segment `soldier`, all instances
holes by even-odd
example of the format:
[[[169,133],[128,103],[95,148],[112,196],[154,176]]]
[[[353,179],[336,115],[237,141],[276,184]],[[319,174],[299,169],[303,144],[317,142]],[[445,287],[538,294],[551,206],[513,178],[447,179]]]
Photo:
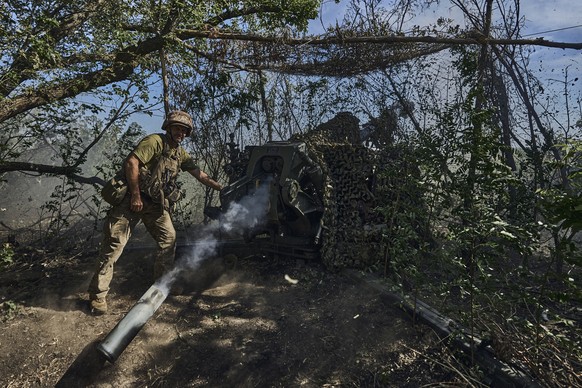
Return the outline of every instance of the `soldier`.
[[[115,204],[108,212],[104,225],[99,257],[99,266],[93,277],[89,286],[90,307],[93,314],[103,314],[107,312],[106,298],[113,275],[114,265],[122,253],[134,227],[141,220],[158,245],[154,266],[154,279],[158,278],[173,265],[176,241],[176,233],[170,215],[170,207],[180,198],[180,192],[176,185],[176,180],[179,170],[186,171],[203,184],[216,190],[222,190],[222,186],[211,178],[199,168],[193,159],[180,145],[183,140],[191,135],[193,128],[192,118],[188,113],[181,111],[171,111],[162,126],[166,133],[154,134],[144,137],[126,159],[118,176],[118,182],[122,182],[121,187],[128,192],[121,191],[120,202]]]

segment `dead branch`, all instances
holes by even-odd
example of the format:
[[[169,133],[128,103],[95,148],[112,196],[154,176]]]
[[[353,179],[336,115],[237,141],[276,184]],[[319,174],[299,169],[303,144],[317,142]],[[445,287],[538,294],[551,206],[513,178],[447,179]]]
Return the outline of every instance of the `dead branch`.
[[[103,185],[106,184],[104,180],[96,176],[90,177],[86,177],[82,176],[77,173],[77,168],[73,166],[57,166],[24,162],[18,162],[0,161],[0,174],[8,172],[19,171],[24,171],[35,172],[41,174],[63,175],[79,183]]]

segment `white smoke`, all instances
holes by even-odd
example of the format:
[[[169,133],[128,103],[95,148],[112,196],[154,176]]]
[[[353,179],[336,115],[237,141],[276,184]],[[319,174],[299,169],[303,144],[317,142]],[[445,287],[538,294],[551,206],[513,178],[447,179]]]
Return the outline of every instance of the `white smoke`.
[[[203,261],[216,255],[218,244],[220,243],[219,236],[223,232],[234,238],[242,237],[244,232],[258,226],[264,222],[269,206],[269,190],[270,182],[266,182],[253,192],[243,197],[240,201],[231,203],[225,213],[218,219],[203,227],[191,252],[172,269],[158,280],[155,285],[167,296],[170,289],[182,271],[193,271],[197,269]]]

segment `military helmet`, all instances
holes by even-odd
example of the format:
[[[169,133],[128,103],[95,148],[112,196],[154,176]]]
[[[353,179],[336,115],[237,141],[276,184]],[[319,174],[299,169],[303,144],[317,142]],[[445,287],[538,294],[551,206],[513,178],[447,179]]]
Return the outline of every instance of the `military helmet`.
[[[179,110],[175,110],[168,113],[168,114],[162,126],[162,129],[167,130],[170,125],[179,125],[187,129],[187,136],[191,135],[193,128],[193,122],[191,117],[188,113]]]

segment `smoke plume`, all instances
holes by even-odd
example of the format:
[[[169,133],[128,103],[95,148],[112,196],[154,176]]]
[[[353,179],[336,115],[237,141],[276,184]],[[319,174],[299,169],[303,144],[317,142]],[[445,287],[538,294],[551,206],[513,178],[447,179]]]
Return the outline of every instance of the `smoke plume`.
[[[218,241],[217,234],[222,231],[228,232],[230,236],[234,236],[260,224],[265,217],[268,207],[269,181],[253,193],[243,198],[240,202],[231,204],[225,213],[219,220],[208,225],[201,232],[197,243],[187,257],[179,262],[176,267],[164,275],[153,285],[147,291],[125,316],[96,348],[109,362],[114,362],[138,333],[146,322],[156,311],[166,298],[172,285],[183,271],[192,271],[198,268],[202,261],[216,255]]]
[[[269,205],[269,191],[270,181],[263,184],[253,192],[247,195],[237,202],[232,202],[226,211],[220,216],[219,220],[213,221],[209,224],[203,227],[201,231],[197,237],[196,242],[190,253],[177,263],[175,267],[159,279],[155,284],[166,296],[173,285],[183,271],[193,271],[197,269],[203,261],[216,255],[220,234],[225,233],[235,238],[242,237],[243,233],[258,226],[264,222]]]

